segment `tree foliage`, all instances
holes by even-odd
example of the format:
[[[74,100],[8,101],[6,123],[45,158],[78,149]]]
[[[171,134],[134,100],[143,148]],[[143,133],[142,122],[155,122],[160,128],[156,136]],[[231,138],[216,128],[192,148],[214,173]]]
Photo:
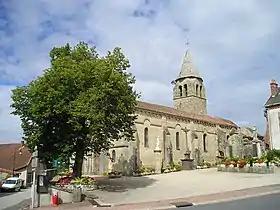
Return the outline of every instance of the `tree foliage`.
[[[82,162],[84,155],[88,152],[92,152],[99,153],[103,150],[107,150],[111,146],[113,142],[123,138],[127,140],[133,140],[133,125],[136,118],[135,113],[138,95],[132,87],[135,82],[135,78],[127,70],[130,66],[129,62],[119,48],[115,48],[112,52],[108,52],[106,56],[102,57],[98,55],[95,48],[90,48],[85,42],[81,42],[72,48],[69,44],[62,47],[53,48],[50,53],[50,60],[51,66],[44,71],[43,75],[32,81],[26,86],[18,87],[13,90],[12,98],[13,102],[11,106],[14,110],[12,114],[19,116],[21,120],[24,137],[28,146],[32,149],[37,145],[39,152],[40,158],[47,162],[55,158],[62,157],[68,158],[74,154],[75,158],[74,171],[78,177],[81,173]]]

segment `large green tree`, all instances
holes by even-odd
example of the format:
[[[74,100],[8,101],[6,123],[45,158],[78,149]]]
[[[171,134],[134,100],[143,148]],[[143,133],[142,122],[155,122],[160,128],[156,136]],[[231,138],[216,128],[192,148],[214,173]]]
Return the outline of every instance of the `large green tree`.
[[[85,42],[81,42],[72,48],[69,44],[62,47],[53,48],[50,53],[50,60],[51,66],[44,71],[43,75],[32,81],[26,86],[17,87],[13,92],[12,97],[13,103],[11,106],[14,110],[12,114],[19,116],[22,122],[23,136],[28,146],[33,150],[36,145],[39,150],[39,157],[47,163],[56,158],[63,158],[67,159],[73,155],[75,156],[73,170],[76,177],[81,175],[83,159],[87,152],[99,153],[103,150],[107,150],[111,146],[113,142],[123,138],[129,141],[133,139],[133,125],[136,118],[135,114],[136,101],[139,95],[132,89],[136,79],[126,70],[131,66],[119,48],[115,48],[112,52],[108,52],[106,56],[102,57],[98,55],[95,48],[90,48]]]

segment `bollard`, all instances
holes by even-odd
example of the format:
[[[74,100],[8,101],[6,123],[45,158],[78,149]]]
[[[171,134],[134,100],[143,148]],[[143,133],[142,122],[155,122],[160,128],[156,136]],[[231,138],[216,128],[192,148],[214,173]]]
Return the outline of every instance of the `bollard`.
[[[58,197],[58,191],[53,189],[52,192],[52,205],[53,207],[57,207],[58,205],[58,200],[59,202]]]

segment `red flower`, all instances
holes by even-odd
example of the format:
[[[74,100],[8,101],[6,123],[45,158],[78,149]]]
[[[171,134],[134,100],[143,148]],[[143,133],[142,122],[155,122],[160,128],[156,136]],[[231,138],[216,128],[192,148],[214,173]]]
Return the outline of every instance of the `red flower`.
[[[61,186],[62,185],[70,184],[70,183],[72,179],[71,177],[63,177],[59,179],[58,182]]]
[[[226,161],[225,164],[227,166],[229,166],[231,163],[231,161]]]
[[[244,168],[247,163],[246,160],[242,159],[238,161],[239,167],[240,168]]]

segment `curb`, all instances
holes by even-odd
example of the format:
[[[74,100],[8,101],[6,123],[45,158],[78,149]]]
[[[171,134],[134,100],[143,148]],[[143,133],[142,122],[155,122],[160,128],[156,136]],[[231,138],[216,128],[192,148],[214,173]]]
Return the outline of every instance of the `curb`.
[[[165,209],[175,209],[181,207],[193,206],[197,206],[207,204],[224,202],[236,200],[240,200],[252,197],[256,197],[264,195],[279,193],[280,191],[280,184],[275,184],[273,185],[269,185],[243,189],[231,191],[227,191],[216,193],[199,195],[195,196],[182,198],[162,200],[163,201],[155,201],[135,203],[119,204],[104,207],[96,208],[123,210],[131,209],[136,210],[141,210],[158,209],[156,210]]]
[[[274,190],[276,191],[271,191],[262,193],[258,193],[250,195],[244,196],[234,197],[223,199],[219,199],[211,201],[205,202],[203,202],[193,203],[194,206],[198,206],[207,204],[211,204],[227,202],[232,201],[241,200],[249,198],[258,197],[267,195],[280,193],[280,190]]]

